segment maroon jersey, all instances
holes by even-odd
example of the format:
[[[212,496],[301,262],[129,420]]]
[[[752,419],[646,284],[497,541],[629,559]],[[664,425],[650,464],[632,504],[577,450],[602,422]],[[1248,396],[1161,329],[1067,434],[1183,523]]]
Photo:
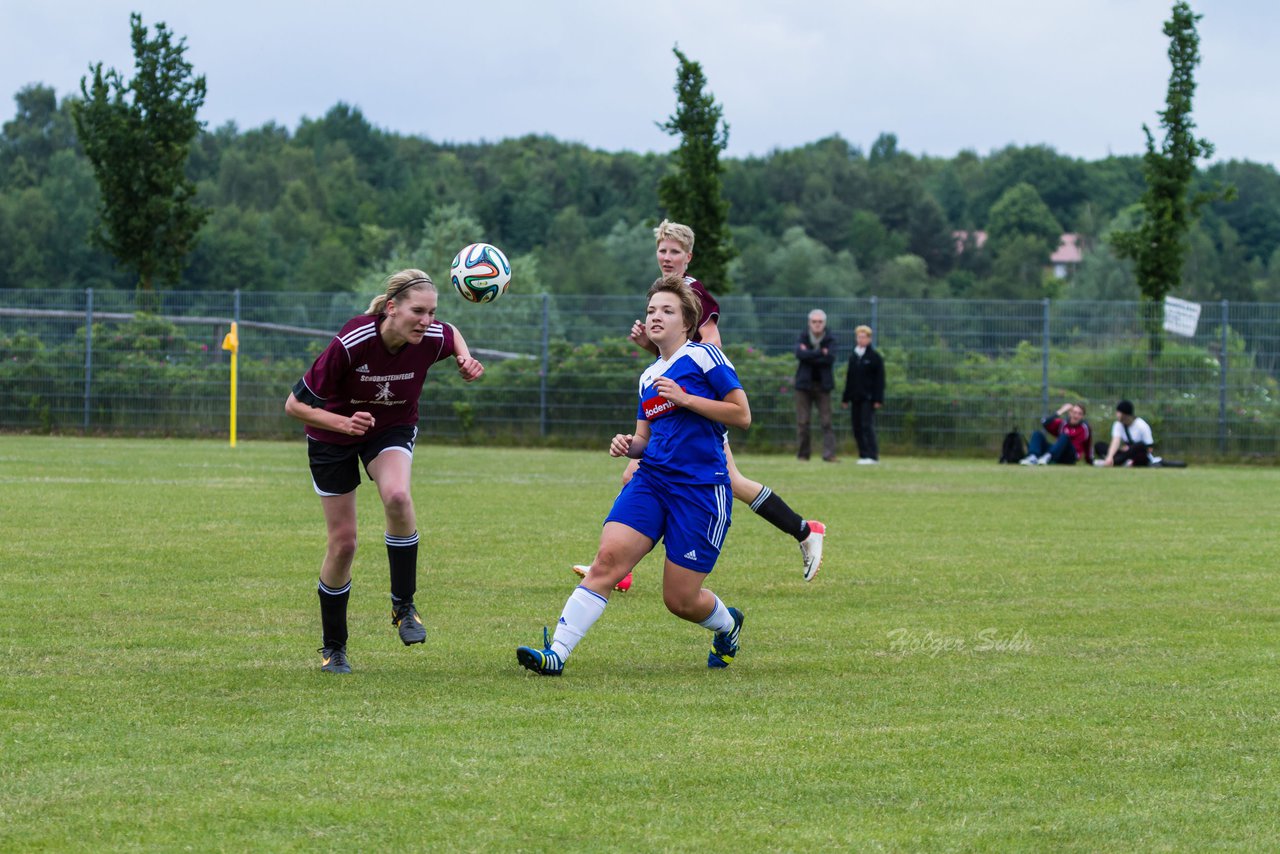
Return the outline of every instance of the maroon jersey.
[[[701,311],[692,339],[695,342],[701,342],[702,338],[700,330],[703,325],[713,319],[717,321],[720,313],[720,308],[717,302],[701,282],[694,278],[686,275],[684,281],[693,291],[700,301]]]
[[[454,354],[454,334],[451,325],[437,321],[430,324],[420,344],[406,344],[395,354],[388,350],[379,332],[386,315],[360,315],[347,322],[295,387],[295,396],[304,403],[347,417],[358,411],[367,411],[373,414],[376,422],[374,430],[364,436],[351,436],[307,425],[305,431],[310,438],[333,444],[344,445],[359,443],[386,428],[401,426],[416,426],[418,422],[418,403],[427,372],[431,365]]]
[[[1056,416],[1052,416],[1045,419],[1042,424],[1046,431],[1056,437],[1063,434],[1067,435],[1079,459],[1091,464],[1093,460],[1093,449],[1091,441],[1091,430],[1087,422],[1083,421],[1076,425],[1072,425],[1064,419]]]

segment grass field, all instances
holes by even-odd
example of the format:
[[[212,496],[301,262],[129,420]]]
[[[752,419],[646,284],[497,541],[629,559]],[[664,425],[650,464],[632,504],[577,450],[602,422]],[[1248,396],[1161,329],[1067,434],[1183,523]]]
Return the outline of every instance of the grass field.
[[[0,436],[0,564],[0,850],[1137,850],[1280,849],[1280,589],[1277,521],[1280,469],[1193,467],[1179,472],[1002,466],[989,462],[889,458],[879,469],[743,455],[742,469],[830,528],[823,572],[805,585],[796,545],[738,504],[724,554],[708,586],[748,614],[741,655],[727,671],[706,669],[709,634],[664,612],[654,556],[639,567],[635,589],[614,599],[559,679],[539,678],[517,667],[514,647],[539,643],[573,585],[568,563],[590,558],[622,466],[602,453],[419,446],[414,491],[426,551],[417,597],[430,631],[427,647],[403,648],[389,622],[381,514],[373,489],[361,489],[361,539],[350,606],[352,677],[321,675],[315,582],[324,535],[301,444],[105,440]]]

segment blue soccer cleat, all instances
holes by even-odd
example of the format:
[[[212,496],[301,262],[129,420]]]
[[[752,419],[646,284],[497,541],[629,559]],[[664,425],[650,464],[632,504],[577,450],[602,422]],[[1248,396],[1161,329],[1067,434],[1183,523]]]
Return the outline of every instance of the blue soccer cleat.
[[[551,648],[548,629],[544,626],[544,649],[538,650],[528,647],[519,647],[516,652],[519,663],[527,669],[545,676],[560,676],[563,671],[564,663],[558,653],[554,652]]]
[[[728,610],[734,621],[734,627],[729,631],[716,633],[713,638],[713,648],[708,657],[708,668],[723,668],[728,666],[733,660],[739,648],[738,640],[744,621],[744,616],[738,609],[730,607]]]

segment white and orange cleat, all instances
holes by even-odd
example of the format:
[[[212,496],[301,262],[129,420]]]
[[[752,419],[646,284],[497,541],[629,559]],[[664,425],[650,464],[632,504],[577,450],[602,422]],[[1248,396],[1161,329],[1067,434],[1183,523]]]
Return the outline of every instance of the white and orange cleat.
[[[806,522],[810,530],[809,535],[799,544],[804,563],[804,579],[807,583],[814,578],[821,567],[823,554],[823,543],[825,535],[825,526],[821,521],[810,520]]]
[[[616,584],[614,589],[620,592],[626,592],[631,588],[633,580],[633,575],[629,572],[623,579]],[[580,577],[585,577],[590,568],[588,565],[572,565],[573,572]]]

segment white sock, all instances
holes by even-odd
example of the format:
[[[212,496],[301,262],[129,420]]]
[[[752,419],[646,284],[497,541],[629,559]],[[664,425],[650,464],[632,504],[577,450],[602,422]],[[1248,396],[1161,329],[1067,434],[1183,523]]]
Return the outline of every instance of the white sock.
[[[727,632],[733,630],[734,620],[728,609],[716,594],[712,593],[715,603],[711,613],[706,619],[698,624],[716,633]]]
[[[551,647],[560,657],[563,662],[588,630],[603,613],[608,600],[598,594],[579,585],[572,593],[565,605],[553,636]]]

